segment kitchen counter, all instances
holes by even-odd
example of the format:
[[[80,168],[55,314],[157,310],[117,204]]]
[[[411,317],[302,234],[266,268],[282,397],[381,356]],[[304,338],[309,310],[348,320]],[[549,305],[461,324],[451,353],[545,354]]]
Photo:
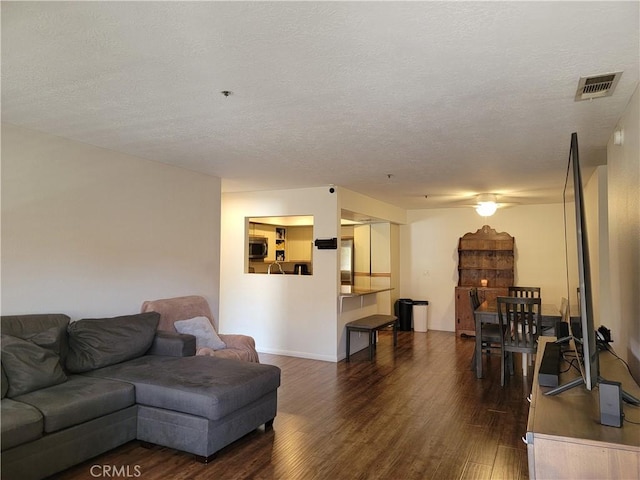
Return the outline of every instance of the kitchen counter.
[[[389,287],[385,288],[371,289],[358,288],[351,286],[341,286],[340,297],[355,297],[379,293],[381,292],[393,290],[394,289]]]

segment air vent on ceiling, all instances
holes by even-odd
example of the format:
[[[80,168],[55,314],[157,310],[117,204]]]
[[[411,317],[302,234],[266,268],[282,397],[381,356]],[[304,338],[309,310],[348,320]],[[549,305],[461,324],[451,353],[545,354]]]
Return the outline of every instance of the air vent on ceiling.
[[[608,96],[612,95],[615,88],[623,72],[613,72],[615,73],[610,73],[580,78],[575,98],[575,101],[589,100],[596,98]]]

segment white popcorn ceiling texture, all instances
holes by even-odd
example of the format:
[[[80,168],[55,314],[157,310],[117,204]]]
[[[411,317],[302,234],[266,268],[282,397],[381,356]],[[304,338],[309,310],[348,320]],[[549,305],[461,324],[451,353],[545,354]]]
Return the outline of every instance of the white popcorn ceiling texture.
[[[224,192],[336,185],[406,208],[424,208],[459,205],[474,193],[497,192],[500,200],[527,204],[560,202],[571,132],[578,131],[582,163],[591,167],[605,162],[606,144],[639,81],[639,2],[7,2],[2,2],[2,121],[8,123],[221,177]],[[624,71],[613,96],[584,102],[573,101],[580,76]]]

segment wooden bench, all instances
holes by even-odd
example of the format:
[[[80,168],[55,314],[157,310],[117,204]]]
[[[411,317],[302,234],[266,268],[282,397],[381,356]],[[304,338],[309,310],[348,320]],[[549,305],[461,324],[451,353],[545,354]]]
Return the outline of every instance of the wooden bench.
[[[375,347],[375,337],[377,331],[389,327],[393,327],[394,348],[397,344],[397,338],[398,320],[396,316],[390,315],[376,314],[346,323],[346,332],[347,336],[346,341],[346,361],[350,362],[350,335],[352,331],[364,331],[369,333],[369,359],[373,360],[373,351]]]

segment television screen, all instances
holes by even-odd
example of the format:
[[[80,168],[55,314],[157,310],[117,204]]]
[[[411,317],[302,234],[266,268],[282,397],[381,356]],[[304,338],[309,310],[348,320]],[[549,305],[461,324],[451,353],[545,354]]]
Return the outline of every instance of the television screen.
[[[564,384],[547,391],[544,395],[554,395],[583,384],[590,391],[604,380],[600,377],[598,352],[594,319],[589,251],[586,227],[583,186],[579,158],[577,133],[572,133],[569,159],[563,195],[564,207],[566,267],[568,310],[564,318],[570,318],[570,342],[577,355],[581,372],[581,376]],[[640,400],[622,389],[622,399],[631,404],[640,406]]]
[[[566,272],[568,307],[567,318],[576,319],[580,321],[571,321],[570,326],[573,347],[578,355],[581,377],[546,393],[553,395],[578,385],[584,384],[589,391],[598,384],[598,353],[596,343],[593,309],[589,253],[584,205],[584,195],[579,158],[577,132],[571,134],[570,150],[564,189],[563,193],[565,237]]]

